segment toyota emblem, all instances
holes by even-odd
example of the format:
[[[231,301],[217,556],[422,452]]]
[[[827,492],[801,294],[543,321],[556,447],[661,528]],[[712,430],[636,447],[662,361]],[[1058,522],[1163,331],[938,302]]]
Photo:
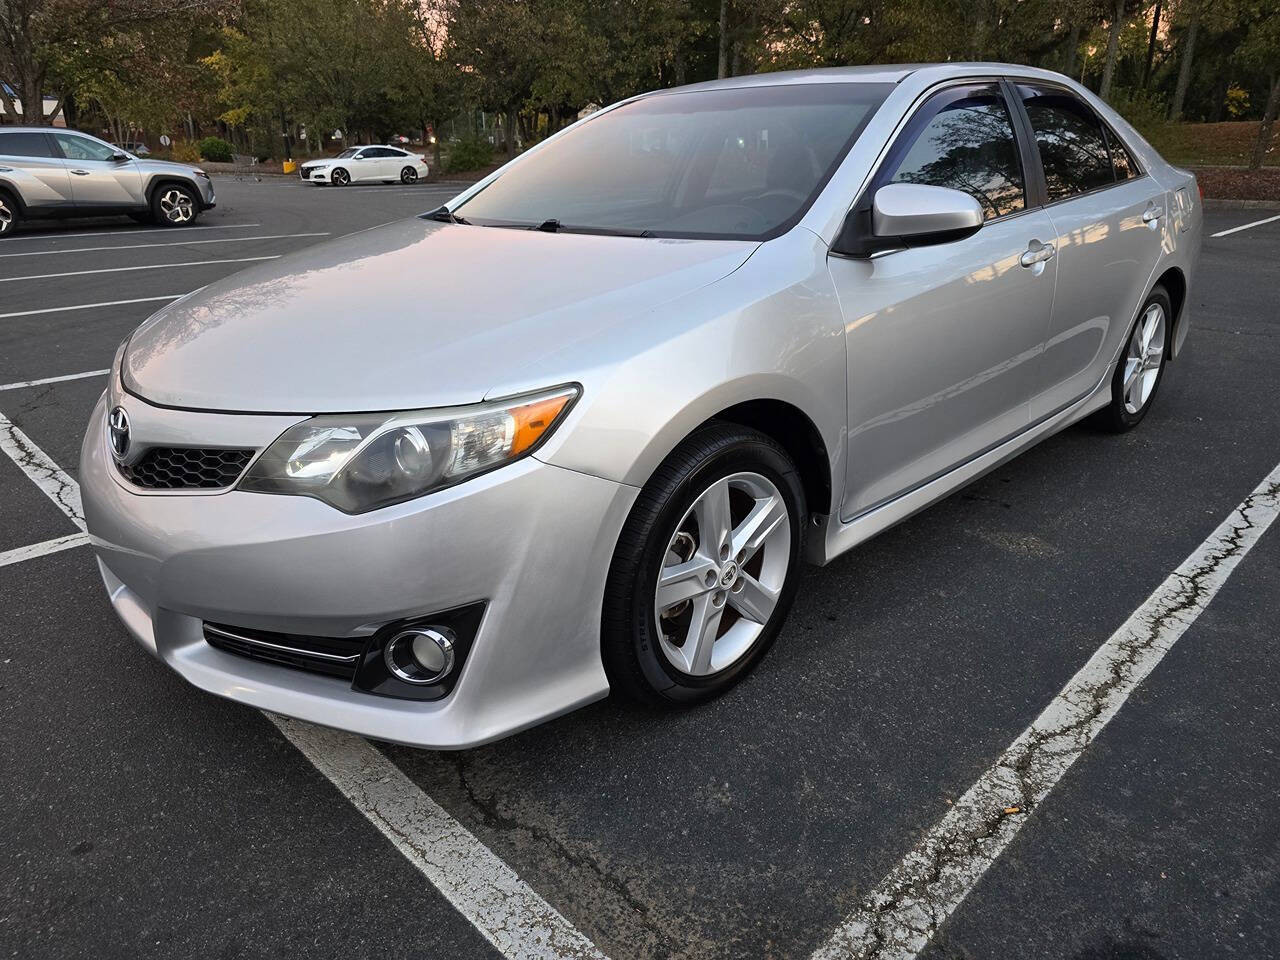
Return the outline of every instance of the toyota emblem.
[[[126,412],[121,406],[116,406],[111,412],[108,418],[108,424],[109,440],[114,458],[119,462],[123,462],[128,452],[130,443],[130,423]]]

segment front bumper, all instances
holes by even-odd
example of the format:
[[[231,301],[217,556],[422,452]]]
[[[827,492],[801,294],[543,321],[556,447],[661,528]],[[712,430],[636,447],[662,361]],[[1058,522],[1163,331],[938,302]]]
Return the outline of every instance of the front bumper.
[[[206,178],[196,177],[197,186],[200,194],[201,210],[208,210],[216,207],[216,197],[211,178]]]
[[[608,688],[599,653],[599,626],[604,583],[616,538],[636,493],[634,488],[528,459],[417,500],[352,517],[311,498],[230,491],[213,494],[139,493],[122,479],[108,451],[103,428],[106,394],[94,409],[82,450],[81,487],[88,528],[111,601],[122,621],[141,644],[198,688],[257,707],[387,741],[432,748],[467,748],[513,732],[604,696]],[[356,691],[345,681],[240,657],[211,647],[203,638],[202,621],[285,633],[340,637],[365,637],[387,622],[480,601],[488,606],[452,694],[435,702],[399,700]],[[162,410],[128,395],[114,398],[143,429],[223,439],[243,422],[264,436],[298,418],[261,418]]]

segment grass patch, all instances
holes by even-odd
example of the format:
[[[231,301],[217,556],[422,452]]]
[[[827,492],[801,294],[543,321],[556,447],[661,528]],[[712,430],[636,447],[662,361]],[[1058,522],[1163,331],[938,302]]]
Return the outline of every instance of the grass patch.
[[[1250,161],[1260,126],[1255,120],[1242,122],[1157,124],[1143,126],[1140,131],[1168,162],[1181,166],[1247,166]],[[1277,124],[1264,162],[1265,166],[1280,166],[1280,124]]]

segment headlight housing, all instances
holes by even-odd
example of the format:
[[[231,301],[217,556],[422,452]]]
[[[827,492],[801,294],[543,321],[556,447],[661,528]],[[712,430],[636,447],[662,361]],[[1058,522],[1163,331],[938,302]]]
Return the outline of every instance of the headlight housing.
[[[238,486],[241,490],[264,493],[311,496],[353,515],[400,502],[452,485],[530,454],[546,439],[565,416],[580,392],[576,384],[498,401],[460,407],[392,413],[316,416],[286,430],[256,461]]]

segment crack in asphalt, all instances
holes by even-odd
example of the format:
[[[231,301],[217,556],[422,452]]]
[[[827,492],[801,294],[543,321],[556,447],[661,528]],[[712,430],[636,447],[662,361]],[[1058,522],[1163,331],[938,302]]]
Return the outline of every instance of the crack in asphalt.
[[[59,508],[69,518],[83,530],[85,526],[79,486],[64,472],[14,424],[0,413],[0,448]]]
[[[941,926],[1033,812],[1130,695],[1214,597],[1231,570],[1280,512],[1280,470],[1279,466],[1089,659],[1063,690],[842,925],[814,954],[814,959],[912,957],[936,937]]]
[[[536,842],[550,848],[554,854],[571,865],[585,870],[596,876],[602,885],[635,913],[640,926],[649,931],[662,947],[660,955],[673,956],[678,952],[678,945],[672,942],[668,934],[652,920],[650,906],[639,899],[622,879],[612,876],[604,867],[591,857],[579,854],[570,849],[565,842],[544,829],[501,813],[493,800],[487,800],[479,795],[466,773],[467,757],[461,753],[450,753],[446,758],[454,768],[458,782],[469,802],[488,827],[503,832],[524,832]]]

